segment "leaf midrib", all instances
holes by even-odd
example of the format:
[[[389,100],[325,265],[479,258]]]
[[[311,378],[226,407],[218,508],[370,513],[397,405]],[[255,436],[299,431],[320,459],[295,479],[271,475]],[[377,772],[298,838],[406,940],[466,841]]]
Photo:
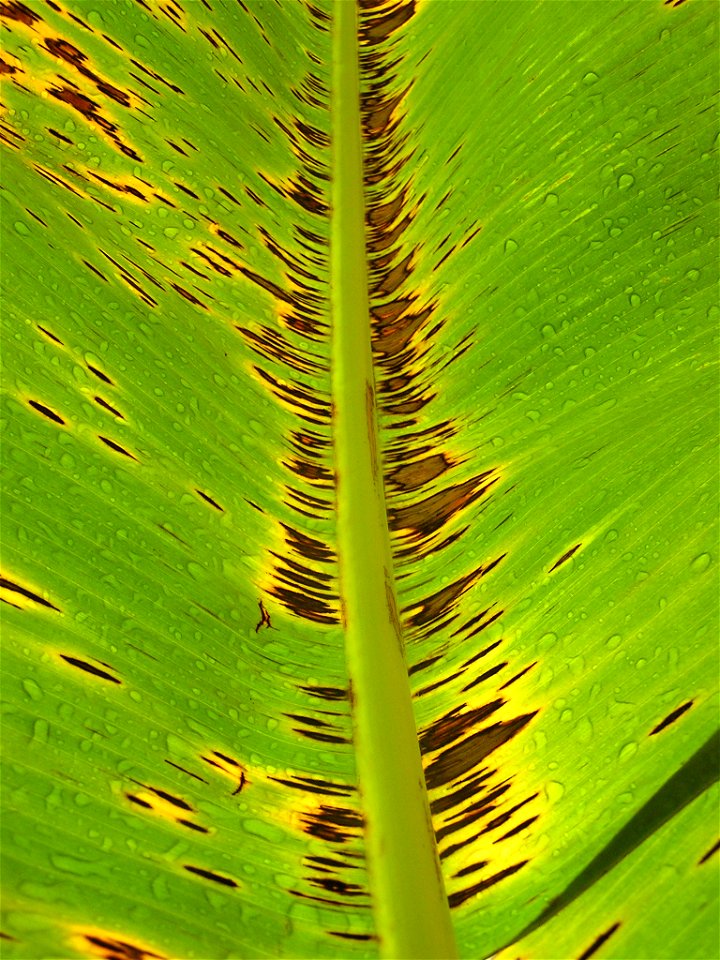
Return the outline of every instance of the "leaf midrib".
[[[432,825],[415,723],[396,600],[382,472],[379,463],[374,379],[372,357],[365,230],[357,12],[356,3],[334,0],[332,87],[332,152],[331,295],[333,326],[332,354],[339,566],[346,652],[352,704],[357,767],[365,819],[369,872],[378,934],[384,956],[409,958],[457,956]]]

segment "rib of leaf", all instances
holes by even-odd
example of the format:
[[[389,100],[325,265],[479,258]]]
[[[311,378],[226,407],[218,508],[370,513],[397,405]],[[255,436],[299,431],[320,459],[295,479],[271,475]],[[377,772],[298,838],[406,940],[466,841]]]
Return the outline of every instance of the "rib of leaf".
[[[338,538],[345,637],[360,788],[368,834],[370,880],[383,956],[421,957],[454,956],[455,947],[431,822],[412,710],[404,650],[397,609],[381,467],[378,455],[375,391],[367,291],[357,16],[354,4],[335,3],[333,66],[333,193],[332,272],[334,440],[336,453]]]

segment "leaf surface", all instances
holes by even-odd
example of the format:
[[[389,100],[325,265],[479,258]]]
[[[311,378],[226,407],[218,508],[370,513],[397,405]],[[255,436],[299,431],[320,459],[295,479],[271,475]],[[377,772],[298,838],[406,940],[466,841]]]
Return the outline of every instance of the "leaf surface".
[[[359,103],[364,169],[365,252],[338,219],[338,127],[346,116],[337,99],[338,3],[4,2],[3,227],[3,937],[7,957],[393,957],[396,917],[415,897],[401,878],[387,894],[392,854],[379,854],[373,827],[386,822],[400,838],[404,806],[375,796],[369,784],[414,751],[425,775],[411,790],[428,810],[458,950],[464,957],[713,957],[717,955],[717,508],[715,475],[717,318],[715,106],[717,11],[711,3],[359,3]],[[365,349],[375,365],[364,400],[342,399],[353,355],[339,362],[338,250],[367,264]],[[352,563],[368,525],[346,494],[356,465],[373,474],[388,555],[378,584]],[[400,636],[408,675],[388,681],[368,645],[375,619],[350,640],[359,615],[377,607]],[[374,689],[388,713],[386,749],[370,738],[361,713]],[[341,410],[370,425],[357,458]],[[410,740],[393,741],[395,708],[409,720]]]

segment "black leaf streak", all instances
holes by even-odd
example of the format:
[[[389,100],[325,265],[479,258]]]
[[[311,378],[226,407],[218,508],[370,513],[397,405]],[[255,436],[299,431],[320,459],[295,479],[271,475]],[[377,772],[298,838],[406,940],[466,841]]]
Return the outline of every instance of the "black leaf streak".
[[[99,678],[109,681],[116,684],[121,684],[120,680],[111,674],[87,662],[68,655],[60,654],[61,658],[71,665]]]
[[[649,736],[653,736],[659,733],[673,723],[693,706],[694,701],[690,700],[678,707],[669,714],[660,722],[656,725],[650,733]]]
[[[218,884],[233,888],[238,887],[238,883],[232,878],[217,874],[212,871],[190,865],[183,865],[184,869],[198,876],[212,881]]]
[[[617,930],[621,926],[621,922],[616,922],[604,932],[597,937],[593,942],[576,960],[590,960],[597,952]]]
[[[574,555],[577,550],[582,546],[582,543],[578,543],[571,548],[556,561],[554,565],[550,568],[549,572],[553,571],[559,567]]]

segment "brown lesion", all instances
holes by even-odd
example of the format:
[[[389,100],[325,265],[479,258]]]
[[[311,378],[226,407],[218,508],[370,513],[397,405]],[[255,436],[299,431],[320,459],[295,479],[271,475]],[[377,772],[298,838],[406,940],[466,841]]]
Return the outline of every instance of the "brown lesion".
[[[90,960],[94,958],[101,960],[170,960],[168,955],[160,952],[135,938],[131,939],[126,935],[115,931],[110,931],[99,928],[81,927],[74,927],[71,942],[76,951]]]
[[[0,575],[0,590],[16,596],[18,599],[22,598],[30,601],[38,605],[52,610],[57,612],[61,612],[59,607],[33,590],[4,575]]]
[[[492,875],[481,880],[467,888],[449,894],[448,899],[448,903],[452,909],[459,906],[479,893],[490,888],[499,882],[515,874],[530,861],[522,860]]]
[[[118,685],[123,682],[107,670],[94,664],[80,658],[60,653],[60,657],[68,664],[96,678],[111,682]]]
[[[554,564],[550,569],[549,572],[553,572],[555,570],[571,558],[582,545],[582,543],[577,543],[563,554]]]
[[[689,700],[673,710],[651,730],[649,736],[653,736],[658,734],[675,722],[689,710],[694,704],[694,700]]]
[[[64,426],[66,423],[64,419],[58,414],[45,404],[29,398],[28,403],[32,408],[45,417],[56,424]]]
[[[597,936],[589,946],[578,956],[577,960],[589,960],[596,955],[600,949],[621,926],[621,921],[617,921]]]
[[[36,23],[44,21],[43,19],[37,12],[18,0],[7,0],[8,2],[0,2],[0,18],[18,22],[33,28]]]
[[[511,720],[498,722],[473,733],[463,740],[456,742],[442,750],[438,756],[428,762],[425,768],[427,786],[431,789],[444,785],[471,771],[483,760],[493,752],[516,736],[536,716],[538,710],[515,717]]]
[[[218,885],[233,889],[239,886],[238,882],[228,875],[217,873],[216,871],[194,865],[184,864],[183,868],[187,871],[202,879],[210,881]]]
[[[102,435],[98,435],[98,439],[102,441],[106,446],[115,452],[124,456],[136,462],[139,462],[138,458],[136,457],[120,444],[113,440]]]
[[[310,836],[339,844],[345,844],[360,837],[363,824],[363,818],[357,811],[346,807],[335,806],[327,804],[321,804],[317,809],[301,814],[300,821],[303,830]]]
[[[391,531],[406,531],[406,535],[418,538],[428,537],[440,529],[462,510],[487,494],[498,479],[494,470],[488,470],[465,481],[439,491],[419,501],[400,507],[389,507],[388,512],[388,519]]]

